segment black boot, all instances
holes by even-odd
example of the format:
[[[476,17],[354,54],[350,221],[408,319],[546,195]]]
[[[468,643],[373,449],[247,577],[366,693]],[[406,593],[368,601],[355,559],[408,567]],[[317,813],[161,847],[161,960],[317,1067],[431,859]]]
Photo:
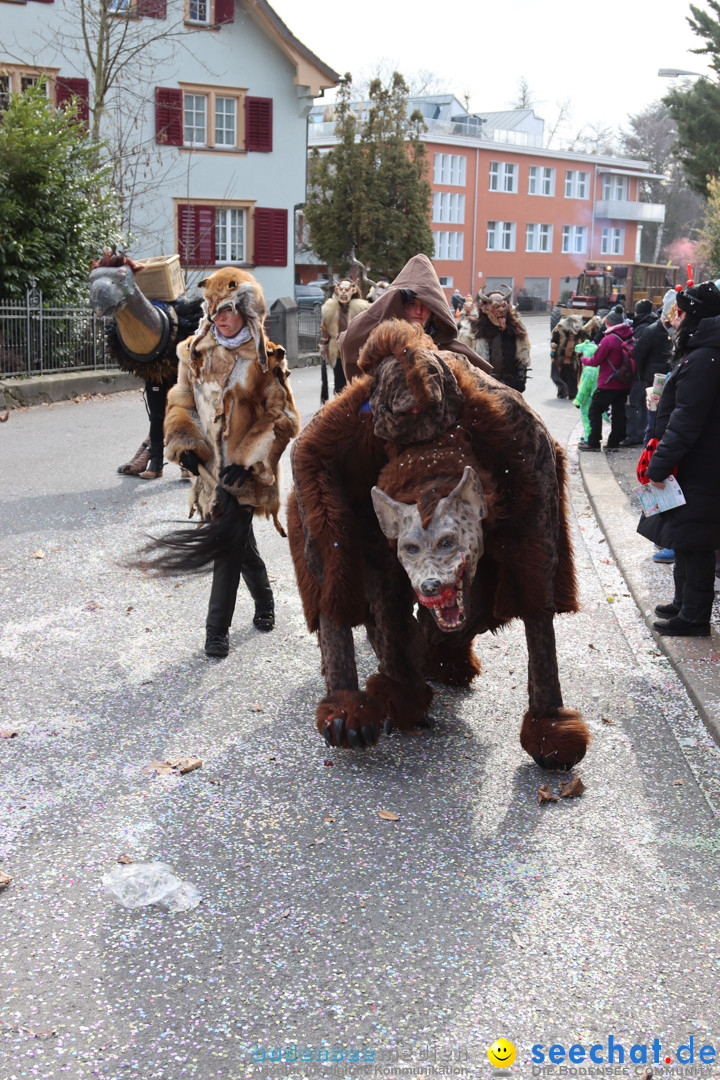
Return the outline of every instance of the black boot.
[[[163,466],[164,443],[160,442],[158,443],[154,442],[150,446],[150,459],[147,467],[143,472],[139,473],[140,478],[147,479],[162,478]]]
[[[274,629],[275,624],[273,600],[272,599],[269,603],[265,602],[261,605],[257,604],[253,621],[253,625],[259,630],[268,632]]]

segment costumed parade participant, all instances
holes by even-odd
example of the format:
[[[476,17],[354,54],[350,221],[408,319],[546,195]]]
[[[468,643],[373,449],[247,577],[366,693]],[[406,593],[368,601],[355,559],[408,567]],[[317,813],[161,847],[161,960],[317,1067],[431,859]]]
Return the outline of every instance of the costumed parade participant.
[[[342,363],[338,361],[339,357],[338,336],[345,331],[352,320],[371,305],[361,298],[357,284],[349,279],[342,279],[335,287],[333,295],[322,306],[319,349],[322,360],[322,373],[321,402],[327,401],[329,396],[327,362],[333,370],[334,392],[338,393],[346,384]]]
[[[182,296],[171,302],[151,301],[144,296],[135,279],[144,268],[128,257],[106,250],[101,258],[91,264],[89,297],[91,305],[99,317],[113,317],[106,327],[106,338],[108,351],[121,370],[132,373],[145,381],[145,401],[151,429],[133,457],[116,470],[122,475],[137,476],[143,479],[156,479],[162,476],[164,447],[163,440],[163,425],[168,391],[177,379],[177,343],[194,331],[201,316],[201,299],[189,300]]]
[[[300,419],[290,390],[284,349],[267,341],[264,334],[265,300],[259,284],[251,275],[234,268],[222,268],[201,283],[204,293],[203,318],[193,337],[178,346],[179,365],[178,382],[169,392],[165,426],[167,456],[194,474],[190,498],[191,517],[196,511],[205,523],[201,528],[182,530],[154,540],[144,551],[151,556],[143,565],[156,573],[201,571],[213,563],[213,580],[206,622],[205,654],[215,657],[226,657],[240,574],[245,579],[255,603],[254,626],[266,631],[274,627],[274,602],[265,566],[257,551],[251,524],[256,513],[272,518],[283,535],[277,516],[280,504],[278,462],[290,439],[300,430]]]
[[[678,292],[673,368],[664,383],[655,418],[655,438],[649,442],[638,465],[638,480],[662,485],[674,473],[686,503],[640,520],[637,531],[662,549],[674,550],[674,596],[672,602],[654,608],[660,619],[652,627],[663,636],[709,637],[715,578],[715,550],[720,547],[720,380],[720,291],[711,280],[694,286],[691,279],[685,289]]]
[[[550,352],[551,362],[550,376],[557,389],[557,397],[561,399],[574,399],[578,392],[578,369],[575,354],[576,348],[586,339],[587,335],[579,320],[571,316],[563,316],[552,331]]]
[[[520,394],[492,378],[491,365],[454,338],[454,318],[429,260],[423,255],[412,258],[383,297],[354,321],[339,344],[351,383],[308,422],[292,449],[294,491],[288,503],[288,530],[295,569],[308,627],[318,635],[326,691],[315,711],[318,731],[329,744],[362,750],[396,727],[409,733],[430,723],[425,714],[434,693],[426,679],[467,687],[481,670],[471,644],[477,635],[517,618],[524,620],[528,652],[528,707],[519,735],[524,749],[543,767],[568,769],[583,757],[591,735],[577,710],[564,707],[555,650],[554,613],[577,611],[576,586],[566,513],[564,453]],[[360,691],[352,628],[363,624],[378,660],[378,670]]]
[[[464,319],[458,334],[459,340],[469,346],[492,366],[492,372],[499,381],[521,392],[525,390],[530,360],[530,346],[528,333],[517,315],[517,308],[511,304],[512,290],[507,286],[501,285],[486,292],[480,290],[477,294],[474,307],[469,316]]]
[[[342,364],[348,381],[360,372],[358,358],[360,350],[372,331],[383,321],[394,318],[418,323],[432,339],[436,347],[465,356],[471,363],[485,371],[492,372],[491,364],[483,359],[469,346],[459,341],[454,317],[431,261],[426,255],[420,254],[411,258],[383,294],[373,302],[369,309],[358,316],[339,339]]]

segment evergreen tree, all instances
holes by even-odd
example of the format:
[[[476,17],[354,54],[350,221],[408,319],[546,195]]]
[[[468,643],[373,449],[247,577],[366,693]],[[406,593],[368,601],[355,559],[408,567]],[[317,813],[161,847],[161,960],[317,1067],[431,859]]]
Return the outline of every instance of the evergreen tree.
[[[77,120],[76,111],[56,109],[48,101],[42,84],[11,97],[0,124],[0,297],[21,298],[32,275],[45,297],[70,302],[86,294],[89,263],[106,244],[117,240],[117,202],[109,181],[109,168],[98,164],[97,148]]]
[[[689,186],[699,195],[707,195],[708,178],[720,174],[720,85],[705,78],[698,78],[692,86],[672,89],[663,100],[678,128],[676,155],[684,168]],[[687,18],[691,28],[704,42],[703,46],[691,51],[710,58],[710,67],[720,76],[720,1],[706,0],[710,13],[690,4],[692,16]]]
[[[350,264],[352,253],[370,267],[373,276],[394,278],[410,257],[419,253],[433,255],[433,239],[430,223],[431,186],[427,178],[427,160],[422,135],[424,124],[419,111],[408,116],[408,88],[402,76],[396,72],[386,87],[379,78],[370,84],[368,117],[357,138],[357,120],[351,108],[352,77],[346,75],[340,87],[336,122],[337,145],[325,154],[315,153],[310,166],[310,186],[305,214],[310,230],[313,249],[322,260],[345,271]]]
[[[720,178],[709,178],[705,223],[700,233],[700,251],[704,261],[707,265],[709,276],[716,280],[720,275]]]

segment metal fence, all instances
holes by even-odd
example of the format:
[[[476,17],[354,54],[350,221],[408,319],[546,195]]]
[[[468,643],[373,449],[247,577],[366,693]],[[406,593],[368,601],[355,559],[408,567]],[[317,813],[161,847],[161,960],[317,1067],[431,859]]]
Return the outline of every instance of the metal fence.
[[[302,353],[316,352],[320,336],[321,313],[317,310],[298,308],[298,351]]]
[[[102,319],[97,319],[89,305],[65,306],[43,303],[42,291],[32,286],[27,290],[25,300],[0,300],[0,378],[22,375],[43,374],[68,370],[84,370],[116,366],[106,353]]]
[[[0,378],[75,370],[89,370],[117,367],[106,350],[103,320],[96,317],[89,305],[63,306],[43,302],[42,291],[32,286],[27,291],[24,300],[0,300]],[[319,311],[298,308],[298,351],[305,354],[317,352],[321,317]],[[272,340],[283,341],[282,332],[269,316],[267,330]]]

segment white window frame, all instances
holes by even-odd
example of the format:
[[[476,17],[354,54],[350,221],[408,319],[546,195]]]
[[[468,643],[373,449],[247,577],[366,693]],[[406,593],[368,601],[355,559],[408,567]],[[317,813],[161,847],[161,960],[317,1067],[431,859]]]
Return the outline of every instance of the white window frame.
[[[624,255],[625,229],[620,227],[603,227],[601,233],[601,255]]]
[[[215,120],[214,127],[215,131],[214,146],[219,147],[236,149],[238,145],[238,100],[236,96],[217,93],[214,97],[214,116]],[[219,107],[221,102],[227,102],[232,103],[232,130],[219,122],[221,115],[224,120],[229,116],[230,112],[222,113]],[[228,133],[231,137],[228,142],[225,137]]]
[[[562,241],[561,250],[563,254],[583,254],[587,253],[587,238],[588,230],[587,226],[573,225],[562,225]]]
[[[185,22],[190,24],[202,26],[207,26],[211,25],[213,19],[212,0],[185,0],[186,5],[185,16]],[[204,18],[203,16],[202,9],[204,9]]]
[[[197,84],[179,83],[183,95],[183,146],[188,150],[206,150],[222,153],[243,151],[245,147],[245,111],[244,104],[247,91],[243,88]],[[189,97],[205,98],[205,141],[186,141],[186,104]],[[235,101],[235,126],[233,143],[217,142],[217,135],[219,130],[217,122],[218,114],[217,101],[231,99]]]
[[[553,228],[552,224],[539,223],[526,223],[526,252],[539,253],[552,253],[553,232]]]
[[[530,166],[528,178],[528,195],[547,197],[554,197],[555,191],[555,181],[556,169],[552,167],[536,166]]]
[[[465,194],[458,192],[434,192],[432,203],[432,223],[465,224]]]
[[[603,174],[602,179],[602,199],[605,201],[628,201],[628,177],[620,174]]]
[[[517,163],[507,162],[491,161],[489,168],[489,191],[508,193],[517,193],[518,189],[518,173],[519,171]]]
[[[565,198],[581,199],[585,199],[589,198],[589,172],[582,170],[566,170],[565,175]]]
[[[433,167],[433,182],[438,185],[464,187],[466,183],[466,156],[442,153],[435,153]]]
[[[247,263],[247,209],[243,206],[220,206],[216,208],[215,223],[215,242],[216,264],[224,265],[230,263]],[[238,228],[240,237],[238,250],[241,254],[232,254],[234,240],[231,234],[234,229],[237,233]],[[234,214],[238,217],[233,221]]]
[[[434,257],[437,260],[448,261],[461,261],[464,256],[464,233],[460,231],[433,231],[434,245]]]
[[[205,93],[185,92],[183,96],[183,145],[190,147],[205,147],[209,145],[208,119],[209,107],[209,95]],[[193,121],[190,125],[188,121],[190,99],[192,99],[192,113]],[[202,116],[202,127],[197,122],[197,117]],[[202,103],[202,109],[198,109],[198,103]]]
[[[487,226],[487,251],[495,251],[514,252],[516,245],[516,223],[508,221],[488,221]]]

